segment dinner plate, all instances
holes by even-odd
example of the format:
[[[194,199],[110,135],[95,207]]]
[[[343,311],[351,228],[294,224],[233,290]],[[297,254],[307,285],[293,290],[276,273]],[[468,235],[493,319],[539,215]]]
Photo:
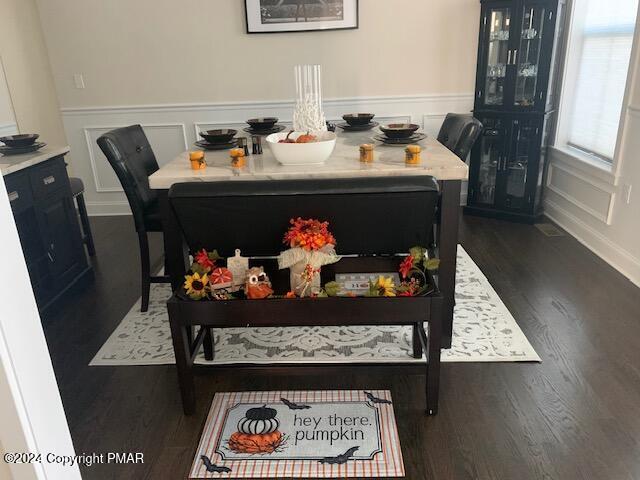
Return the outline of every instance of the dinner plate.
[[[379,123],[374,121],[367,124],[361,125],[351,125],[345,122],[337,124],[337,126],[345,131],[349,132],[353,132],[366,131],[371,129],[379,125]]]
[[[378,141],[388,145],[407,145],[411,144],[416,143],[428,137],[425,133],[417,133],[407,138],[401,138],[395,139],[387,137],[384,134],[374,135],[373,138]]]
[[[235,141],[224,143],[211,143],[204,141],[199,141],[195,142],[195,145],[206,150],[222,150],[234,148],[238,145],[237,140],[233,140]]]
[[[31,153],[36,151],[42,148],[48,144],[43,142],[39,142],[34,144],[26,146],[20,147],[16,147],[0,146],[0,153],[7,156],[12,155]]]
[[[273,128],[264,130],[256,130],[250,127],[247,127],[243,129],[246,132],[253,135],[265,136],[283,131],[286,127],[287,126],[281,125],[275,125]]]

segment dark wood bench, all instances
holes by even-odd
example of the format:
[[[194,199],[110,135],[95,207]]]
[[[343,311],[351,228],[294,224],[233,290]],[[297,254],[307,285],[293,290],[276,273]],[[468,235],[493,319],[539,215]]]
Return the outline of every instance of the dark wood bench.
[[[438,185],[431,176],[348,179],[195,183],[175,184],[168,193],[169,202],[185,241],[191,251],[216,249],[224,257],[232,256],[238,247],[244,255],[252,257],[252,264],[264,266],[271,279],[276,294],[284,295],[289,289],[288,270],[278,270],[275,258],[285,247],[281,241],[292,217],[315,218],[329,221],[331,230],[337,240],[337,253],[348,256],[337,263],[322,268],[322,285],[334,279],[336,273],[396,272],[403,255],[412,247],[428,245],[438,199]],[[413,327],[413,356],[420,359],[424,348],[427,358],[426,373],[427,414],[437,413],[439,380],[443,298],[433,277],[428,275],[432,290],[428,295],[417,297],[345,297],[251,300],[191,301],[178,290],[167,303],[179,380],[185,414],[194,413],[196,400],[193,373],[194,360],[202,345],[208,359],[214,358],[211,328],[370,325],[407,325]],[[178,259],[183,256],[182,248],[166,252]]]

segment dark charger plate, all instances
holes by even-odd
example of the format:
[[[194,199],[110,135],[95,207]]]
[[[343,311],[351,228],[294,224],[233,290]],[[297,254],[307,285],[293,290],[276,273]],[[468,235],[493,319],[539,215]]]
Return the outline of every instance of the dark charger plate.
[[[205,141],[195,141],[195,145],[205,150],[222,150],[234,148],[237,146],[237,141],[234,141],[226,143],[217,143],[213,144]]]
[[[379,125],[379,123],[374,121],[367,124],[359,125],[351,125],[347,123],[340,123],[336,125],[345,131],[349,132],[353,132],[366,131],[371,129]]]
[[[388,145],[407,145],[416,143],[428,137],[425,133],[417,133],[407,138],[398,138],[398,139],[386,137],[386,136],[381,134],[372,136],[374,139]]]
[[[43,142],[39,142],[34,144],[26,146],[20,147],[16,147],[0,146],[0,154],[7,155],[14,155],[30,153],[34,152],[42,148],[48,144]]]
[[[282,131],[286,128],[284,125],[275,125],[273,128],[269,129],[263,129],[257,130],[250,127],[247,127],[243,129],[246,132],[252,135],[257,135],[262,136],[269,135],[274,133],[278,133]]]

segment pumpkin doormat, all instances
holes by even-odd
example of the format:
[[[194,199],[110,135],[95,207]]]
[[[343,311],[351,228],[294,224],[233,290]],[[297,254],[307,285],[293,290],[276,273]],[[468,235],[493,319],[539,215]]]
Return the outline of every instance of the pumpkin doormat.
[[[349,478],[404,477],[404,469],[390,391],[385,390],[365,391],[295,391],[216,393],[190,473],[190,478]]]

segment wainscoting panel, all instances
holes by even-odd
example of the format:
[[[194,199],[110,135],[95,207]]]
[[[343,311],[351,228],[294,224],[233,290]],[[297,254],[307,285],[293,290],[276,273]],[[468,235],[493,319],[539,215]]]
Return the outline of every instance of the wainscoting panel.
[[[0,137],[5,136],[14,135],[19,133],[18,127],[16,123],[9,123],[5,124],[0,124]]]
[[[595,218],[608,225],[611,225],[611,217],[614,203],[615,193],[593,181],[584,175],[569,168],[564,166],[560,163],[551,163],[548,170],[546,185],[548,189]]]
[[[68,158],[71,172],[84,180],[86,189],[85,196],[90,215],[130,214],[129,208],[118,181],[96,143],[96,139],[103,133],[111,129],[132,124],[141,124],[148,136],[160,165],[169,162],[179,153],[190,148],[199,137],[199,131],[220,128],[234,128],[242,132],[248,118],[267,116],[277,116],[285,125],[290,125],[293,108],[293,101],[257,101],[230,103],[99,107],[91,108],[63,108],[62,114],[66,132],[71,148]],[[423,125],[429,135],[436,135],[442,121],[447,112],[469,112],[473,104],[473,94],[445,95],[427,95],[330,99],[324,102],[325,113],[329,121],[340,122],[343,114],[355,112],[374,112],[379,123],[410,122]]]

